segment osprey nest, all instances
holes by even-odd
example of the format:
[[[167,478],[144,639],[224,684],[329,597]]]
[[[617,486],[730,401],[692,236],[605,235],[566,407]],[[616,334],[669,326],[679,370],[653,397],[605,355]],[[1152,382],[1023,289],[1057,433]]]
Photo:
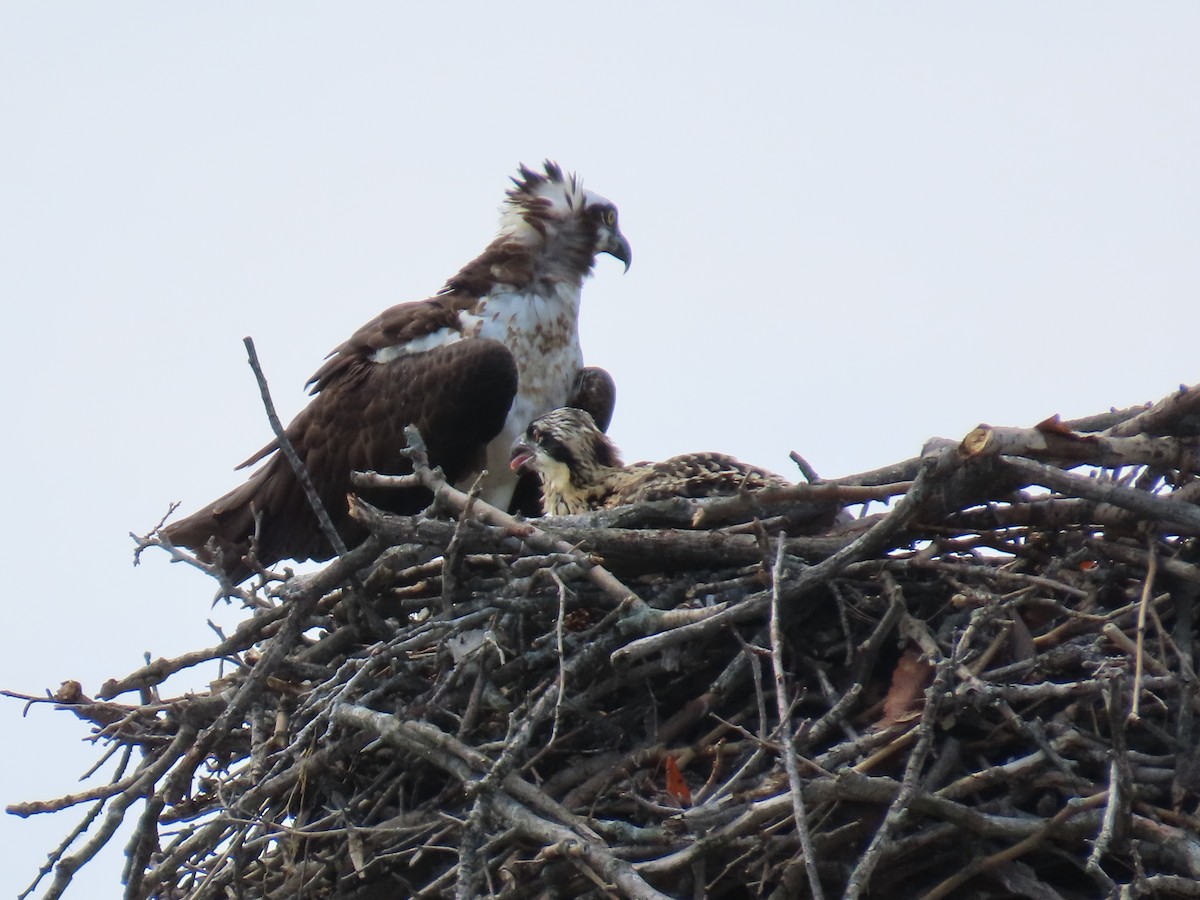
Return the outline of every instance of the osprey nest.
[[[125,898],[387,898],[1200,897],[1200,745],[1196,600],[1200,590],[1200,387],[1147,406],[1021,429],[980,426],[961,441],[933,440],[918,457],[875,472],[727,498],[663,501],[582,516],[518,521],[448,487],[414,444],[415,478],[436,494],[425,515],[393,517],[358,502],[352,510],[372,537],[313,575],[289,578],[261,571],[251,587],[220,587],[248,613],[231,635],[177,659],[160,659],[102,686],[94,699],[72,681],[51,697],[21,697],[68,711],[90,724],[104,755],[101,782],[58,800],[9,807],[18,816],[78,807],[85,813],[31,888],[56,898],[124,820],[128,837]],[[168,691],[171,675],[205,663],[216,679],[201,693]],[[155,534],[140,540],[184,557]]]

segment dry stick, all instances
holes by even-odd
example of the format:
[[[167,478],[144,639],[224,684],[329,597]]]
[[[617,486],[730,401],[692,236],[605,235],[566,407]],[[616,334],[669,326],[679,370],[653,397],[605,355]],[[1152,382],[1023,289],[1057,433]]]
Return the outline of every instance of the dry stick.
[[[510,715],[509,732],[501,755],[482,779],[468,785],[477,794],[463,831],[455,897],[466,900],[479,894],[477,884],[487,872],[480,859],[480,849],[483,844],[483,828],[494,801],[494,796],[500,785],[518,763],[520,753],[527,748],[538,725],[553,713],[555,719],[548,745],[553,745],[557,731],[558,715],[568,667],[562,661],[562,630],[558,629],[559,677],[556,683],[545,691],[516,727],[516,715]],[[555,576],[560,588],[560,625],[565,602],[565,585]],[[574,663],[578,664],[583,657],[576,657]]]
[[[287,614],[287,608],[282,605],[266,610],[259,610],[250,618],[239,623],[233,634],[217,645],[198,651],[189,652],[172,659],[161,658],[119,680],[111,679],[101,686],[99,697],[106,700],[128,691],[135,690],[162,683],[170,676],[186,668],[244,651],[270,635],[270,630]]]
[[[147,797],[141,814],[138,818],[125,848],[126,861],[122,871],[122,881],[125,885],[125,899],[132,900],[140,896],[143,878],[151,857],[160,845],[158,829],[161,814],[166,804],[166,798],[160,793],[156,792]]]
[[[479,519],[487,524],[504,528],[521,537],[529,544],[540,551],[572,554],[584,567],[589,579],[626,609],[660,617],[668,623],[695,619],[699,611],[684,610],[661,613],[652,610],[633,592],[602,566],[598,565],[575,547],[528,523],[519,520],[481,500],[476,500],[474,506]],[[468,496],[448,483],[440,471],[430,468],[425,444],[416,428],[408,426],[405,430],[410,458],[415,469],[411,476],[381,476],[376,473],[368,473],[366,478],[356,477],[356,483],[396,486],[411,485],[414,480],[431,491],[452,509],[461,514],[466,507]]]
[[[791,801],[786,792],[760,800],[753,800],[746,807],[735,810],[735,817],[721,824],[710,833],[679,850],[662,857],[637,864],[638,871],[649,874],[669,872],[689,863],[692,858],[722,844],[722,839],[742,839],[746,834],[757,835],[768,827],[774,827],[783,818],[790,818]],[[1008,816],[981,812],[966,805],[946,800],[918,790],[911,795],[907,804],[914,812],[944,820],[975,835],[992,840],[1019,841],[1041,833],[1043,825],[1023,815]],[[835,776],[810,781],[805,789],[807,804],[816,805],[839,802],[863,803],[877,806],[893,803],[903,791],[903,784],[887,776],[866,776],[845,768]]]
[[[1046,494],[1031,496],[999,506],[994,504],[961,511],[947,517],[945,524],[961,533],[999,531],[1036,526],[1043,530],[1058,531],[1077,528],[1084,522],[1097,526],[1129,529],[1137,524],[1137,516],[1129,511],[1081,499]]]
[[[1015,586],[1039,586],[1051,591],[1062,593],[1079,600],[1086,600],[1092,595],[1088,592],[1051,578],[1019,572],[1011,572],[1000,568],[984,569],[977,563],[970,565],[945,561],[940,559],[926,559],[913,557],[908,559],[887,560],[884,565],[892,569],[900,569],[908,567],[921,568],[974,578],[982,577],[989,581],[1006,582]]]
[[[908,817],[912,799],[918,792],[918,782],[921,770],[932,747],[936,721],[941,704],[948,692],[948,682],[967,648],[966,640],[960,639],[952,656],[938,661],[936,677],[925,693],[925,701],[917,731],[917,746],[910,752],[900,790],[891,804],[882,824],[876,831],[850,876],[844,895],[845,900],[854,900],[868,892],[872,875],[891,839],[891,835]]]
[[[977,859],[921,897],[920,900],[941,900],[954,896],[956,890],[976,875],[1016,859],[1034,849],[1051,836],[1068,820],[1081,813],[1103,804],[1107,799],[1107,790],[1087,797],[1073,799],[1062,809],[1033,834],[1007,848],[981,860]]]
[[[1200,881],[1192,877],[1188,877],[1169,875],[1150,875],[1139,879],[1139,886],[1146,891],[1145,896],[1156,897],[1176,896],[1181,897],[1200,897]]]
[[[286,657],[304,630],[317,603],[328,590],[345,580],[379,552],[378,541],[369,539],[352,553],[347,551],[325,511],[304,467],[287,437],[275,411],[252,338],[246,337],[244,341],[268,417],[283,454],[287,456],[322,525],[322,529],[338,554],[338,559],[316,575],[287,601],[288,612],[282,626],[221,714],[199,737],[175,767],[163,789],[163,797],[184,797],[196,769],[218,742],[242,719],[268,678]]]
[[[1120,707],[1119,675],[1115,686],[1112,681],[1106,682],[1104,689],[1106,710],[1112,731],[1113,743],[1109,768],[1109,788],[1100,832],[1094,841],[1092,850],[1085,864],[1085,869],[1104,889],[1108,897],[1114,894],[1116,886],[1113,880],[1101,867],[1101,862],[1113,841],[1117,825],[1117,815],[1126,804],[1122,803],[1125,787],[1120,776],[1120,757],[1125,753],[1124,740],[1125,717]]]
[[[542,842],[546,847],[541,856],[561,855],[572,860],[581,859],[594,869],[608,882],[632,900],[673,900],[669,896],[660,892],[647,883],[630,863],[617,857],[596,841],[582,840],[571,830],[534,814],[506,794],[500,794],[495,798],[496,812],[510,821],[516,829],[528,839]]]
[[[1151,408],[1151,404],[1148,402],[1140,405],[1119,410],[1112,410],[1108,412],[1060,422],[1063,428],[1072,431],[1086,433],[1093,433],[1114,430],[1118,426],[1143,413]]]
[[[481,792],[476,798],[468,817],[460,830],[457,873],[455,891],[455,900],[471,900],[482,895],[481,886],[484,876],[486,865],[481,853],[484,842],[485,819],[489,816],[491,807],[490,796]]]
[[[1130,721],[1137,721],[1139,717],[1140,699],[1144,665],[1144,640],[1146,628],[1147,611],[1157,570],[1156,540],[1148,538],[1148,558],[1147,569],[1140,600],[1136,631],[1135,677],[1134,676],[1132,703],[1129,715]]]
[[[568,673],[587,664],[590,656],[587,649],[567,665],[564,658],[563,619],[565,611],[566,587],[555,571],[550,572],[559,589],[558,644],[558,680],[548,688],[517,722],[517,713],[509,717],[509,735],[505,739],[503,752],[482,779],[468,786],[477,795],[464,830],[463,849],[458,867],[457,895],[466,898],[476,895],[475,885],[480,875],[479,852],[482,843],[482,823],[494,800],[494,794],[516,766],[541,722],[553,716],[553,724],[547,746],[552,746],[558,734],[558,716]],[[480,874],[487,875],[486,868]],[[589,835],[596,835],[588,829]]]
[[[793,813],[812,897],[816,900],[824,900],[813,843],[802,793],[803,787],[800,775],[794,736],[791,725],[791,705],[788,698],[783,657],[783,636],[780,621],[780,585],[784,562],[784,536],[780,535],[772,574],[772,600],[769,626],[772,664],[774,673],[776,706],[779,718],[779,735],[789,782]]]
[[[1173,627],[1174,643],[1185,691],[1194,693],[1196,685],[1194,629],[1196,616],[1197,597],[1200,592],[1200,587],[1187,582],[1171,585],[1176,601],[1176,617]],[[1182,805],[1183,799],[1191,791],[1194,784],[1194,773],[1200,770],[1200,747],[1195,739],[1196,714],[1191,704],[1179,704],[1173,731],[1182,751],[1177,755],[1176,770],[1172,782],[1170,795],[1176,806]],[[1170,560],[1177,563],[1184,560]]]
[[[865,684],[876,663],[878,657],[897,625],[906,613],[903,597],[900,591],[896,588],[894,578],[884,583],[893,589],[885,590],[885,596],[888,601],[888,607],[868,637],[856,648],[855,681],[859,684]]]
[[[1046,820],[1032,819],[1025,813],[1015,812],[1010,815],[982,811],[962,803],[955,802],[921,791],[915,791],[908,804],[915,813],[946,821],[974,835],[991,840],[1020,840],[1034,835],[1043,829]],[[903,789],[903,784],[888,776],[867,776],[846,768],[833,777],[810,782],[806,790],[808,802],[816,804],[838,801],[879,805],[892,803]],[[787,804],[786,797],[778,796],[752,805],[752,809],[761,809],[772,804],[777,812]],[[1084,832],[1080,828],[1075,834],[1082,836]]]
[[[478,882],[487,872],[480,860],[484,823],[491,810],[495,794],[502,782],[512,771],[519,761],[519,754],[527,748],[538,725],[553,713],[554,723],[547,746],[553,745],[557,732],[559,711],[568,668],[575,668],[585,657],[577,657],[571,666],[563,665],[562,619],[565,603],[565,586],[553,571],[552,574],[560,587],[560,611],[558,635],[559,675],[557,682],[546,690],[516,726],[516,714],[510,716],[508,735],[501,755],[482,779],[468,785],[477,795],[463,830],[455,896],[464,900],[478,895]]]
[[[559,601],[555,624],[555,640],[558,660],[557,671],[558,695],[555,703],[554,714],[550,737],[547,741],[547,747],[552,746],[557,738],[560,721],[562,699],[566,694],[566,685],[567,669],[565,657],[565,643],[564,638],[566,607],[568,590],[565,583],[560,576],[554,569],[550,569],[550,574],[557,587]]]
[[[267,383],[259,362],[252,337],[247,336],[242,339],[247,350],[249,363],[257,380],[261,396],[272,430],[275,434],[279,449],[287,459],[304,491],[305,495],[317,518],[323,534],[339,557],[345,555],[347,548],[335,528],[312,482],[306,467],[294,449],[277,415],[269,391]]]
[[[1031,781],[1035,775],[1047,766],[1047,754],[1040,749],[1032,753],[1006,762],[970,772],[936,791],[932,796],[945,799],[956,800],[977,794],[995,786],[1024,779]]]
[[[927,495],[942,456],[931,456],[922,460],[921,469],[912,486],[891,511],[867,531],[831,556],[802,571],[795,581],[783,590],[782,598],[785,602],[794,601],[818,585],[833,577],[850,564],[880,551],[913,520]],[[627,666],[643,658],[671,647],[697,640],[705,640],[729,626],[761,616],[770,602],[769,594],[759,594],[731,607],[720,609],[700,620],[636,640],[614,652],[612,659],[614,665]]]
[[[420,888],[414,897],[443,897],[451,882],[457,879],[457,865],[453,865],[432,881]],[[487,842],[482,849],[483,855],[489,855],[498,849],[512,844],[515,836],[515,829],[511,829],[503,834]],[[507,869],[509,865],[502,865],[502,870]],[[509,860],[513,860],[514,856],[510,855]]]
[[[597,564],[596,556],[602,557],[607,566],[626,565],[632,568],[680,571],[688,569],[709,569],[715,559],[728,566],[755,565],[761,562],[761,550],[754,536],[723,531],[701,531],[660,528],[595,527],[581,522],[582,516],[543,517],[536,521],[537,531],[554,536],[572,549],[571,559],[589,567]],[[391,544],[414,544],[444,548],[454,529],[453,522],[385,513],[356,498],[350,512],[369,530],[377,532]],[[505,537],[514,545],[506,552],[516,553],[519,537],[530,532],[532,526],[516,519],[518,527],[482,524],[463,536],[468,555],[497,553]],[[825,558],[850,543],[857,534],[847,533],[789,538],[787,552],[802,557]],[[353,480],[357,486],[405,487],[424,486],[420,479],[412,475],[385,476],[372,473],[354,473]],[[542,551],[535,544],[526,550],[560,556],[559,551]],[[860,532],[869,527],[856,525]],[[582,555],[578,547],[586,547]]]
[[[1200,407],[1200,385],[1187,386],[1181,385],[1179,390],[1158,401],[1148,408],[1141,410],[1138,414],[1108,428],[1106,433],[1113,436],[1125,436],[1141,433],[1158,434],[1168,430],[1178,424],[1178,420],[1189,415],[1194,415]]]
[[[1027,720],[1018,715],[1007,700],[999,699],[994,705],[1008,723],[1015,733],[1027,739],[1030,743],[1039,748],[1049,762],[1060,772],[1064,783],[1081,789],[1091,783],[1075,771],[1056,748],[1055,743],[1046,736],[1041,719],[1033,718]],[[1101,685],[1101,691],[1107,691],[1107,681]]]
[[[251,591],[247,591],[233,584],[226,572],[216,563],[206,563],[194,556],[183,552],[177,548],[159,531],[181,503],[172,501],[167,512],[148,534],[140,535],[129,531],[129,536],[135,541],[134,563],[135,567],[139,565],[142,552],[150,547],[158,547],[169,553],[172,562],[182,562],[198,569],[218,581],[221,590],[213,602],[234,596],[250,608],[259,605],[262,601]]]
[[[849,687],[834,703],[825,714],[813,722],[806,736],[807,745],[815,745],[824,741],[827,735],[840,728],[844,729],[848,738],[852,740],[858,738],[846,721],[849,711],[858,701],[864,689],[860,681]]]
[[[613,612],[595,628],[596,639],[583,646],[569,662],[563,662],[559,655],[559,677],[553,684],[549,684],[521,718],[519,726],[505,744],[504,749],[483,780],[483,786],[488,787],[507,777],[519,762],[518,755],[527,749],[537,728],[545,721],[559,715],[563,688],[569,676],[574,677],[578,672],[588,670],[599,664],[600,658],[605,654],[615,632],[611,628],[617,614]],[[609,629],[604,629],[605,622],[609,625]],[[549,742],[541,752],[550,747]]]
[[[574,818],[542,793],[515,775],[507,774],[492,797],[493,811],[528,838],[543,843],[542,855],[555,854],[581,860],[599,872],[627,896],[639,900],[672,900],[646,883],[629,863],[616,857],[590,828],[560,824],[534,812],[526,805],[535,803],[567,822]],[[466,784],[474,781],[477,771],[487,766],[487,758],[427,723],[408,722],[387,714],[340,703],[335,711],[335,719],[343,724],[375,733],[386,742],[418,755]],[[520,800],[513,798],[509,792],[519,795]]]
[[[1135,659],[1135,668],[1137,663],[1144,660],[1145,668],[1155,675],[1166,675],[1170,673],[1170,669],[1155,657],[1144,653],[1139,660],[1139,650],[1137,641],[1130,638],[1125,633],[1118,625],[1111,621],[1101,627],[1101,634],[1116,647]],[[1136,674],[1133,689],[1138,693],[1138,683],[1141,677],[1141,669]]]
[[[458,517],[452,536],[442,556],[442,611],[448,613],[452,608],[458,585],[458,572],[461,565],[463,553],[462,541],[467,525],[471,520],[474,504],[478,498],[482,485],[482,473],[475,480],[470,489],[463,509]]]
[[[697,501],[691,524],[695,527],[708,527],[738,517],[757,514],[783,506],[805,503],[828,505],[848,505],[870,501],[885,501],[908,490],[911,486],[911,481],[894,482],[881,485],[846,485],[825,481],[818,483],[800,484],[741,493],[728,497],[719,497]]]
[[[564,798],[564,803],[573,808],[588,804],[617,773],[626,773],[644,764],[647,759],[657,759],[663,748],[680,739],[684,733],[712,711],[721,701],[730,697],[734,688],[744,677],[743,670],[749,668],[752,672],[756,664],[751,653],[738,653],[721,672],[700,694],[684,704],[677,712],[660,725],[652,738],[614,757],[607,770],[599,772],[573,788]]]
[[[53,870],[55,866],[78,837],[87,832],[93,822],[104,809],[106,797],[92,806],[83,818],[48,856],[46,861],[40,868],[30,885],[18,895],[18,900],[22,900],[31,895],[43,878]],[[123,779],[124,773],[132,754],[132,748],[127,745],[118,764],[111,785],[119,783],[124,786],[130,783]],[[10,806],[6,811],[10,813],[14,811]]]
[[[93,857],[111,838],[124,819],[125,811],[135,802],[148,794],[151,788],[171,767],[178,760],[195,736],[195,731],[187,726],[181,726],[179,733],[158,759],[152,762],[147,761],[138,778],[132,785],[112,800],[99,830],[80,850],[71,856],[62,858],[55,868],[55,876],[42,900],[55,900],[62,895],[71,881],[75,872]]]
[[[7,814],[19,816],[23,818],[38,814],[58,812],[78,804],[99,800],[103,801],[114,795],[121,794],[139,780],[142,775],[138,770],[131,774],[79,793],[69,794],[49,802],[28,802],[9,805],[4,809]],[[126,759],[131,751],[133,745],[124,745]]]
[[[807,482],[812,483],[816,483],[821,480],[819,475],[807,460],[801,455],[797,451],[793,450],[789,454],[790,459],[794,462]]]
[[[1060,492],[1101,502],[1127,509],[1152,522],[1164,521],[1188,528],[1192,532],[1200,532],[1200,510],[1194,505],[1171,498],[1154,495],[1135,489],[1064,471],[1059,468],[1019,457],[1000,456],[1007,466],[1025,476],[1029,482]]]
[[[1082,436],[1074,433],[1034,428],[996,427],[981,424],[962,439],[961,448],[969,457],[1009,455],[1068,465],[1091,465],[1107,468],[1127,466],[1149,466],[1159,469],[1196,470],[1200,461],[1200,443],[1194,438],[1141,435],[1126,437]]]
[[[1113,560],[1126,563],[1132,566],[1143,568],[1148,565],[1148,553],[1138,548],[1113,543],[1102,539],[1092,539],[1087,543],[1099,553]],[[1164,574],[1176,579],[1192,583],[1191,590],[1196,590],[1195,585],[1200,583],[1200,571],[1192,564],[1181,559],[1169,556],[1158,560],[1157,564]]]
[[[994,706],[1001,698],[1011,703],[1028,703],[1045,702],[1067,698],[1099,696],[1103,691],[1103,681],[1098,678],[1085,678],[1070,682],[1056,682],[1046,681],[1029,684],[1017,683],[996,683],[978,680],[962,684],[956,690],[958,697],[973,708],[986,708]],[[1168,676],[1148,676],[1143,678],[1143,688],[1150,691],[1167,690],[1180,690],[1184,688],[1177,676],[1173,674]]]
[[[220,716],[200,734],[174,769],[161,790],[165,797],[185,797],[195,770],[218,742],[229,734],[230,730],[243,719],[252,702],[264,687],[267,680],[281,664],[307,626],[311,615],[321,597],[334,586],[343,582],[379,553],[381,548],[377,540],[370,539],[314,575],[303,587],[286,598],[287,616],[279,632],[271,639],[262,656],[252,668]],[[180,861],[168,859],[159,865],[160,870]]]
[[[281,795],[280,783],[288,780],[286,776],[278,778],[268,778],[257,783],[239,797],[226,804],[226,812],[197,829],[189,835],[185,833],[173,844],[167,847],[165,856],[151,873],[151,885],[167,883],[164,879],[177,876],[181,868],[187,868],[185,861],[198,855],[211,853],[226,840],[226,832],[231,832],[238,822],[229,815],[229,809],[237,806],[254,811],[262,810],[271,798],[277,798]],[[305,759],[313,772],[328,764],[324,759],[332,754],[325,752],[343,745],[339,744],[320,750]],[[205,883],[191,896],[196,900],[211,896],[220,888],[213,878],[206,878]],[[304,778],[307,773],[297,764],[291,769],[289,785]]]
[[[734,636],[742,646],[742,652],[747,660],[755,690],[755,697],[756,709],[759,726],[756,737],[764,746],[769,742],[770,736],[761,668],[756,657],[760,653],[765,655],[765,651],[748,643],[739,632],[734,632]]]

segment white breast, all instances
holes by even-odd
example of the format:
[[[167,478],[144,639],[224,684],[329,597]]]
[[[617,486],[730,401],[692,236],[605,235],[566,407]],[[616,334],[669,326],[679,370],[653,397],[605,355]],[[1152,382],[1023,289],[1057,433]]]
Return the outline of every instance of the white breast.
[[[579,286],[559,285],[559,289],[549,297],[500,290],[485,298],[477,313],[460,313],[465,336],[490,338],[503,342],[515,356],[519,375],[518,392],[501,433],[489,443],[482,497],[502,509],[508,507],[517,478],[509,469],[511,445],[537,416],[566,404],[576,377],[582,366],[582,353],[578,339]]]

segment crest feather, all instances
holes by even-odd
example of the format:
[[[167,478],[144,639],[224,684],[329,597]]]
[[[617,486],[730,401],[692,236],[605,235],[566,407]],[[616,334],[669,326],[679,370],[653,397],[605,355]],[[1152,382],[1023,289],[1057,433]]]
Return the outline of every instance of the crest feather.
[[[506,215],[516,214],[527,217],[555,217],[564,218],[586,205],[588,198],[581,181],[574,173],[565,173],[559,164],[546,159],[543,164],[544,172],[538,172],[521,163],[517,175],[511,179],[514,186],[507,193],[505,207]]]

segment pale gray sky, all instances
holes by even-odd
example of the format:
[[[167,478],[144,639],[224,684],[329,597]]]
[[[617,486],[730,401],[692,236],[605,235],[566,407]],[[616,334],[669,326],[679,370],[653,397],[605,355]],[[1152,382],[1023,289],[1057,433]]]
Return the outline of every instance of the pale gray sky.
[[[155,555],[132,569],[128,530],[148,531],[174,499],[193,510],[239,480],[231,468],[270,436],[240,339],[253,335],[283,415],[301,408],[303,382],[350,331],[390,303],[425,298],[490,240],[502,195],[517,164],[552,157],[618,204],[635,259],[629,274],[605,257],[584,292],[583,340],[588,362],[609,368],[620,388],[612,434],[631,460],[716,448],[791,475],[788,450],[800,450],[824,476],[845,475],[914,456],[929,436],[959,437],[979,422],[1028,426],[1057,411],[1070,417],[1154,399],[1200,377],[1196,319],[1200,231],[1200,6],[1190,2],[767,4],[440,4],[267,2],[58,4],[0,3],[0,283],[6,319],[4,469],[8,474],[2,544],[11,638],[0,663],[0,687],[36,692],[75,677],[89,693],[153,655],[173,655],[211,642],[208,581]],[[99,755],[71,716],[0,702],[0,802],[47,798],[77,789],[74,779]],[[31,823],[0,815],[0,896],[13,896],[78,817],[73,812]],[[119,850],[81,874],[76,896],[118,896]]]

